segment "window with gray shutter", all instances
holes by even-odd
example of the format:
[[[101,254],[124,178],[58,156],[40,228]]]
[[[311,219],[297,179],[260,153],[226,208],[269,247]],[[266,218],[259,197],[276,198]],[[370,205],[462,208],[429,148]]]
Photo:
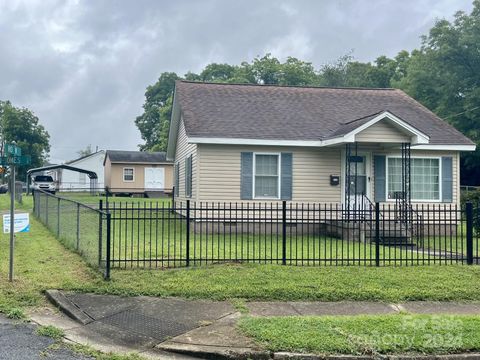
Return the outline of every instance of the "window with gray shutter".
[[[292,162],[293,158],[292,153],[281,153],[281,200],[291,200],[292,198],[293,177],[292,176]]]
[[[189,155],[185,160],[185,196],[187,197],[191,197],[192,195],[192,155]]]
[[[242,200],[248,200],[253,198],[252,192],[253,190],[253,152],[241,152],[241,183],[240,196]]]
[[[442,202],[452,202],[453,200],[453,157],[442,157]]]

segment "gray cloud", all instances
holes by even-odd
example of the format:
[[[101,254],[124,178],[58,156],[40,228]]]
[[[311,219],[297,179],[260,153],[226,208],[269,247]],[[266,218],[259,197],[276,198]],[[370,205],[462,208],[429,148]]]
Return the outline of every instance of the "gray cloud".
[[[313,62],[316,67],[336,59],[354,49],[353,56],[362,61],[371,61],[380,55],[393,56],[402,49],[410,50],[420,45],[420,35],[425,34],[437,18],[450,18],[458,10],[471,11],[471,0],[407,0],[403,1],[369,0],[321,0],[247,1],[203,0],[162,1],[150,0],[132,1],[58,0],[18,1],[0,0],[0,99],[9,99],[16,105],[28,107],[36,113],[51,135],[51,158],[55,161],[73,159],[77,151],[89,144],[102,148],[135,149],[141,140],[133,121],[142,111],[143,96],[146,86],[155,82],[162,71],[174,71],[182,75],[188,71],[199,71],[210,62],[238,63],[269,52],[280,58],[293,56]]]

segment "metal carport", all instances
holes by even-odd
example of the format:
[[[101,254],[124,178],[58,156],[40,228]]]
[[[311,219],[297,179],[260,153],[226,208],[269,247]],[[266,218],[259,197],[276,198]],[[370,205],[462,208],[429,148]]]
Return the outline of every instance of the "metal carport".
[[[60,169],[64,169],[81,173],[87,174],[90,180],[90,192],[94,196],[97,185],[97,181],[98,177],[96,172],[74,167],[64,164],[59,165],[51,165],[37,168],[29,169],[27,172],[27,176],[26,180],[27,184],[27,194],[29,191],[29,189],[31,174],[51,170]]]

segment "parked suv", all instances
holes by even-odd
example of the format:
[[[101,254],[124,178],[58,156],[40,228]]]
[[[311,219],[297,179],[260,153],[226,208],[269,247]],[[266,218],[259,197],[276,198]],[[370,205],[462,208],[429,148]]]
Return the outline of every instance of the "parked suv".
[[[56,190],[56,186],[54,181],[52,177],[51,176],[43,175],[38,175],[33,178],[31,187],[32,193],[33,195],[34,190],[41,190],[55,194]]]

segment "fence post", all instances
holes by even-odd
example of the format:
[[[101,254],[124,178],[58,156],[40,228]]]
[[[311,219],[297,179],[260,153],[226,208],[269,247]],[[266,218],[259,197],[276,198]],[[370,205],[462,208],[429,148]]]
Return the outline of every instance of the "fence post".
[[[282,201],[282,265],[286,265],[287,241],[286,240],[287,236],[286,223],[286,200]]]
[[[57,238],[60,238],[60,198],[57,198]]]
[[[75,204],[77,205],[76,224],[77,225],[76,230],[76,247],[77,251],[79,250],[80,232],[80,205],[79,203]]]
[[[375,266],[378,267],[380,266],[380,205],[377,201],[377,203],[375,203]]]
[[[98,259],[99,263],[99,266],[101,266],[102,256],[102,252],[103,232],[103,200],[100,199],[99,202],[99,255]]]
[[[110,212],[107,212],[106,217],[106,230],[107,234],[106,245],[106,257],[105,276],[105,280],[109,280],[110,278],[111,247],[111,216]]]
[[[186,266],[189,267],[190,263],[190,200],[187,200],[186,203]]]
[[[48,201],[48,196],[45,196],[46,200],[46,204],[45,206],[46,210],[45,214],[46,212],[46,220],[45,220],[47,228],[49,228],[51,230],[49,227],[49,215],[48,217],[49,212]]]
[[[473,205],[471,202],[467,202],[466,205],[466,240],[467,260],[467,264],[472,266],[473,262]]]

